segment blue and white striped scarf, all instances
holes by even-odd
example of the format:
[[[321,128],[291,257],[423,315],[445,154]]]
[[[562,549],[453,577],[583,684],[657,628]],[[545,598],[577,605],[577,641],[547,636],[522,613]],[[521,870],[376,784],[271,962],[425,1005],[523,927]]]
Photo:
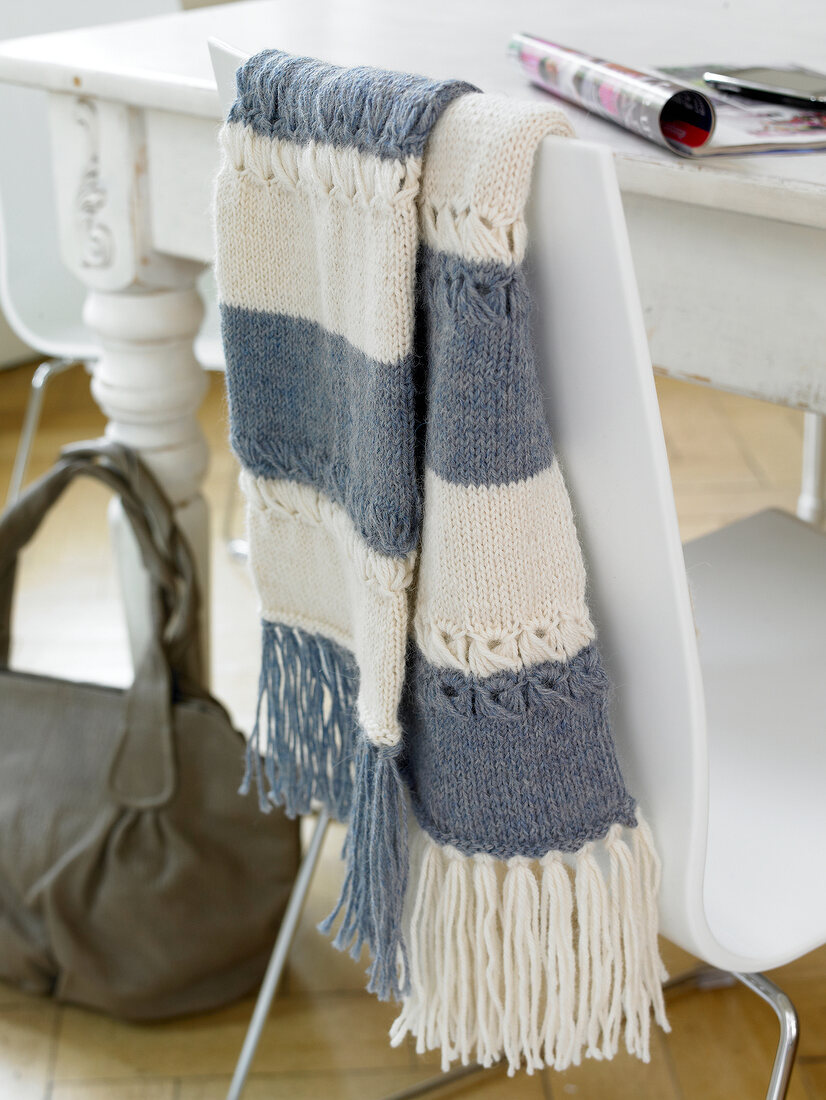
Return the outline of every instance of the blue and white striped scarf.
[[[614,1055],[623,1030],[628,1049],[647,1060],[650,1010],[665,1025],[656,934],[657,861],[648,829],[623,783],[608,723],[607,688],[585,599],[585,574],[570,505],[544,414],[531,335],[524,213],[535,150],[543,135],[571,133],[563,116],[550,106],[483,95],[468,85],[367,69],[343,69],[269,50],[251,59],[238,72],[238,96],[221,135],[224,157],[216,198],[218,267],[233,448],[242,463],[252,569],[262,604],[263,652],[259,714],[248,759],[261,796],[299,815],[320,801],[349,825],[343,895],[326,928],[340,920],[336,946],[372,952],[369,989],[403,1001],[392,1041],[415,1034],[419,1050],[441,1048],[445,1066],[455,1057],[534,1068]]]

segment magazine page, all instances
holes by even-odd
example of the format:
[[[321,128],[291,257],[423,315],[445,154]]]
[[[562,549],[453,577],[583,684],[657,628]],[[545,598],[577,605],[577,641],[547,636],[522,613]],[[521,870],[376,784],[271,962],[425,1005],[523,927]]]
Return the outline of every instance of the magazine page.
[[[826,111],[771,103],[728,94],[715,89],[705,93],[713,104],[717,120],[714,136],[709,149],[703,151],[703,155],[713,155],[734,150],[746,152],[805,152],[826,148]],[[702,74],[715,66],[706,64],[694,66],[659,68],[666,77],[684,85],[708,89]]]

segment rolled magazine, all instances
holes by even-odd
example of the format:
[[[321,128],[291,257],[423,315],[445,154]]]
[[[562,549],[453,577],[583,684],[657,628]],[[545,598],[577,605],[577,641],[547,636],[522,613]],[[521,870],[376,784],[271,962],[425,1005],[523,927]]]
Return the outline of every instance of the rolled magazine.
[[[709,65],[647,70],[635,69],[595,57],[521,32],[511,37],[510,52],[524,69],[532,83],[684,157],[826,150],[826,115],[824,111],[746,100],[742,97],[710,91],[702,78]]]

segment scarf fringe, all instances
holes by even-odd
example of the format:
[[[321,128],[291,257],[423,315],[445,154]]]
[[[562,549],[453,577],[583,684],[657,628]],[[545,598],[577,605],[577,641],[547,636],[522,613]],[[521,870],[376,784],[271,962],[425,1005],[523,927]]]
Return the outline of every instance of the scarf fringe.
[[[650,831],[638,810],[636,829],[613,825],[603,841],[586,843],[572,858],[553,851],[538,861],[518,856],[503,863],[484,853],[470,857],[436,844],[424,831],[416,829],[412,844],[414,895],[409,899],[406,920],[411,992],[391,1030],[391,1044],[397,1047],[409,1032],[416,1038],[416,1053],[441,1048],[443,1071],[456,1059],[488,1065],[506,1058],[511,1075],[524,1064],[528,1074],[546,1065],[561,1070],[586,1058],[611,1059],[619,1048],[623,1018],[627,1052],[649,1061],[651,1008],[659,1025],[668,1031],[661,985],[666,978],[657,943],[657,898],[660,870]]]
[[[328,935],[339,917],[342,921],[333,945],[358,959],[365,943],[374,957],[368,970],[368,991],[376,994],[380,1000],[401,999],[410,992],[407,950],[403,938],[403,911],[409,871],[406,802],[397,760],[402,745],[378,746],[361,737],[357,750],[356,773],[352,811],[343,854],[346,861],[345,877],[340,898],[334,910],[318,927]]]
[[[283,805],[289,817],[311,812],[313,802],[321,802],[337,820],[346,820],[350,812],[353,791],[354,717],[358,676],[348,652],[332,641],[295,628],[265,621],[263,625],[262,654],[257,717],[247,748],[246,769],[239,793],[248,794],[254,776],[261,810],[268,813],[273,804]]]

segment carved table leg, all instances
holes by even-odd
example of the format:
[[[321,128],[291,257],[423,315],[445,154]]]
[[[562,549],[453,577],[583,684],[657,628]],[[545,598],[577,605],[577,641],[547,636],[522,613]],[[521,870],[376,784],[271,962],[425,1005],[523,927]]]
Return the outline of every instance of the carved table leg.
[[[208,464],[208,446],[196,418],[207,385],[206,378],[193,353],[193,342],[203,315],[203,306],[194,287],[182,289],[112,293],[90,292],[84,311],[84,320],[100,339],[102,354],[94,370],[92,394],[108,418],[107,436],[139,451],[175,505],[177,518],[196,556],[203,608],[209,605],[209,547],[207,506],[199,490]],[[119,560],[133,657],[143,652],[148,624],[141,610],[147,607],[145,579],[132,536],[117,503],[112,510],[112,529]],[[209,668],[206,628],[202,640],[205,669]],[[205,629],[208,615],[201,614]]]
[[[139,451],[176,507],[177,516],[195,554],[201,593],[202,652],[205,672],[209,671],[209,547],[207,506],[199,490],[208,464],[208,448],[195,416],[208,383],[192,351],[204,310],[194,284],[203,264],[155,251],[152,235],[145,122],[142,112],[125,104],[60,93],[49,96],[56,201],[62,259],[88,290],[83,320],[99,340],[102,353],[94,368],[92,393],[108,419],[107,436]],[[117,503],[110,514],[124,597],[133,660],[142,654],[149,629],[147,582],[134,540]]]

